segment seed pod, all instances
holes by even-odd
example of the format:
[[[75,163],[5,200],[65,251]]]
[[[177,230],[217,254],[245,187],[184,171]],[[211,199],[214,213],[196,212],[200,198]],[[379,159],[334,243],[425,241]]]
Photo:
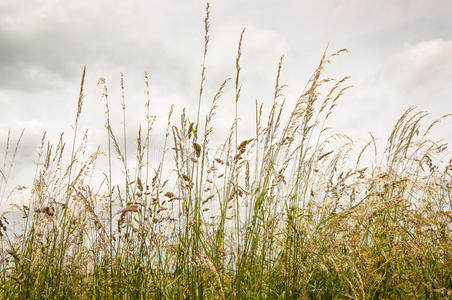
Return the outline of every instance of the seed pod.
[[[174,194],[170,192],[167,192],[163,195],[165,196],[169,198],[175,197],[174,196]]]
[[[199,157],[200,156],[202,147],[198,144],[197,143],[193,143],[193,146],[197,157]]]

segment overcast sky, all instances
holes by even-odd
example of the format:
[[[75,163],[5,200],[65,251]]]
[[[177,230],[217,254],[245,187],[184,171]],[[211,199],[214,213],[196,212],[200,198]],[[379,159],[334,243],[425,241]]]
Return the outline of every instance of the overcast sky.
[[[327,44],[332,51],[346,47],[352,52],[335,59],[327,74],[336,77],[351,75],[354,88],[348,91],[339,104],[331,125],[352,136],[366,138],[369,131],[380,138],[386,138],[394,123],[404,110],[413,105],[432,113],[433,118],[452,111],[452,1],[448,0],[295,0],[291,1],[249,0],[212,0],[210,46],[207,58],[206,107],[222,79],[233,76],[237,44],[241,29],[247,27],[243,43],[242,70],[243,93],[239,105],[243,135],[252,134],[254,103],[256,99],[271,105],[275,74],[279,57],[284,53],[286,58],[281,80],[289,86],[286,91],[288,107],[293,105],[319,60]],[[63,130],[70,139],[83,65],[87,66],[85,106],[82,117],[82,129],[89,129],[91,145],[101,144],[105,136],[103,130],[103,107],[100,100],[101,91],[96,85],[98,77],[105,77],[109,88],[115,126],[120,127],[120,107],[119,72],[125,72],[128,122],[131,137],[143,116],[144,91],[143,72],[148,71],[151,77],[152,112],[159,118],[155,134],[161,137],[170,105],[175,104],[178,113],[185,106],[195,111],[203,46],[203,23],[206,2],[197,0],[170,1],[156,0],[130,0],[126,1],[100,0],[0,0],[0,135],[2,146],[9,127],[16,136],[22,128],[26,130],[19,156],[19,170],[33,161],[41,134],[47,130],[53,139]],[[220,135],[229,128],[232,120],[232,93],[227,91],[220,103],[221,107],[216,123]],[[451,121],[445,121],[434,134],[450,140]]]

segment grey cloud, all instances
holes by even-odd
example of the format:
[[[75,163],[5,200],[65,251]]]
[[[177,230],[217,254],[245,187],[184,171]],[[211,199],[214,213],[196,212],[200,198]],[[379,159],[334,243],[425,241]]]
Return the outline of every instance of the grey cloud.
[[[194,46],[184,34],[188,30],[181,21],[168,31],[161,24],[162,18],[155,22],[145,16],[146,11],[134,11],[124,5],[106,5],[108,2],[99,2],[106,6],[89,6],[78,4],[66,5],[62,3],[54,3],[55,9],[41,2],[43,7],[39,9],[38,2],[30,2],[36,6],[29,8],[17,6],[10,13],[16,16],[1,15],[0,39],[2,43],[0,54],[0,87],[4,89],[36,90],[54,88],[59,88],[67,81],[77,78],[81,65],[106,69],[117,68],[129,68],[151,69],[167,75],[166,80],[186,72],[187,66],[191,61],[184,61],[184,52],[198,51],[198,45]],[[187,5],[175,11],[176,15],[186,13]],[[174,84],[184,84],[175,80]],[[37,13],[31,12],[36,7]]]

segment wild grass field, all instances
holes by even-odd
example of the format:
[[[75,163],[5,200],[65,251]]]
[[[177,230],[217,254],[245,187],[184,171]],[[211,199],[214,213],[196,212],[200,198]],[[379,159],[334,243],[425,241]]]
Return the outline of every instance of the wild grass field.
[[[158,116],[157,121],[167,120],[167,127],[158,161],[150,152],[154,121],[151,110],[159,102],[152,100],[149,76],[144,74],[146,116],[136,136],[136,149],[127,148],[127,102],[122,92],[123,120],[112,120],[106,79],[99,79],[105,113],[105,147],[88,155],[84,154],[89,139],[78,125],[83,112],[86,67],[83,71],[71,138],[68,143],[62,138],[54,145],[43,136],[33,184],[28,187],[27,204],[14,207],[22,216],[21,227],[11,228],[8,214],[2,213],[0,221],[0,299],[387,299],[447,299],[452,296],[452,217],[451,182],[452,160],[447,145],[430,137],[431,129],[450,114],[428,123],[427,113],[412,107],[401,114],[383,150],[379,152],[373,135],[363,147],[344,134],[331,134],[327,126],[329,118],[349,87],[349,77],[335,79],[325,76],[325,69],[335,57],[348,51],[324,52],[304,91],[289,109],[285,103],[284,86],[280,81],[284,58],[280,59],[275,76],[273,103],[256,103],[254,136],[241,140],[239,118],[249,118],[251,114],[242,115],[237,106],[241,99],[241,53],[244,31],[240,36],[237,50],[235,76],[220,83],[213,100],[204,96],[209,38],[209,5],[205,20],[205,41],[198,99],[194,103],[196,119],[190,120],[185,109],[179,117],[171,110],[168,116]],[[6,196],[23,186],[9,187],[8,180],[20,142],[8,137],[0,165],[0,193]],[[230,132],[221,144],[213,144],[215,113],[222,101],[234,101],[235,113],[231,117]],[[221,99],[226,88],[234,91],[234,99]],[[206,116],[200,113],[202,105],[211,107]],[[114,170],[116,159],[123,166]],[[133,150],[136,159],[130,159]]]

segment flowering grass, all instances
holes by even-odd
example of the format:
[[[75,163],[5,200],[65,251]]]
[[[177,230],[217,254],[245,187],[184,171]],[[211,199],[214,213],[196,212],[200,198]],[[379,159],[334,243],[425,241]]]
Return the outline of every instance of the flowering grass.
[[[121,134],[113,130],[106,79],[99,80],[105,107],[105,131],[107,147],[84,157],[87,136],[80,137],[79,121],[82,116],[86,67],[83,71],[72,142],[68,144],[62,139],[54,146],[43,136],[37,172],[29,192],[29,203],[19,208],[23,217],[23,230],[15,235],[8,226],[7,214],[0,219],[0,297],[4,299],[53,298],[88,299],[100,298],[117,299],[245,299],[252,298],[309,299],[446,298],[452,296],[451,191],[452,158],[448,157],[447,146],[429,137],[429,132],[441,119],[427,124],[427,113],[411,108],[404,112],[396,124],[383,151],[378,153],[374,137],[360,149],[347,135],[328,133],[328,120],[343,93],[349,88],[347,77],[336,80],[324,76],[325,69],[334,57],[346,51],[324,52],[305,89],[292,108],[286,108],[281,73],[283,69],[283,56],[278,64],[273,100],[266,115],[262,104],[256,103],[255,135],[239,141],[240,62],[243,31],[238,46],[235,77],[222,82],[212,100],[204,96],[209,37],[209,5],[205,22],[205,41],[196,121],[190,122],[185,111],[174,122],[173,109],[169,114],[160,160],[156,164],[150,155],[151,135],[154,122],[148,73],[144,75],[146,116],[136,136],[135,160],[130,160],[126,131],[126,102],[124,98],[124,81],[121,73],[122,107]],[[215,111],[224,92],[228,87],[234,90],[235,111],[231,119],[231,131],[222,144],[213,145]],[[1,193],[7,195],[8,176],[16,150],[8,139],[0,175]],[[106,169],[98,170],[96,162],[106,159]],[[200,114],[202,104],[211,106],[206,116]],[[101,183],[92,184],[91,177],[101,173]],[[113,162],[118,159],[123,167],[115,171]]]

